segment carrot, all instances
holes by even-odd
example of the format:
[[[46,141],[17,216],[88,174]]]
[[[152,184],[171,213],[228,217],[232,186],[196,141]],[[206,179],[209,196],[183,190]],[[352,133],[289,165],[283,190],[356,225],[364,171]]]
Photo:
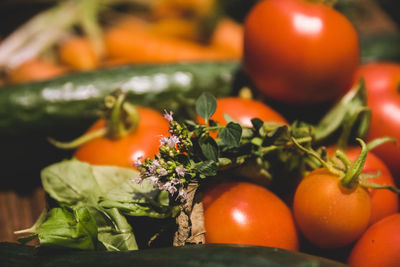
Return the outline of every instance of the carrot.
[[[36,58],[27,61],[23,63],[17,67],[11,70],[10,74],[8,78],[9,82],[14,83],[45,80],[51,78],[61,75],[67,72],[69,68],[59,65],[57,65],[49,61],[44,60]]]
[[[155,22],[152,24],[150,29],[153,33],[167,36],[180,38],[190,40],[198,40],[200,35],[199,30],[194,20],[190,20],[179,18],[167,18]]]
[[[116,26],[108,30],[104,37],[106,52],[110,58],[125,58],[134,63],[146,63],[150,62],[161,63],[196,60],[229,59],[233,57],[224,51],[202,45],[189,41],[176,38],[159,35],[152,33],[148,30],[146,28],[136,27],[129,28]]]
[[[235,57],[239,58],[242,56],[243,46],[243,27],[239,24],[232,20],[228,18],[222,18],[218,23],[215,29],[212,34],[210,43],[214,46],[229,52]]]
[[[92,44],[89,39],[82,37],[75,36],[75,37],[70,38],[61,44],[59,48],[59,54],[60,60],[64,63],[68,65],[72,68],[78,70],[88,70],[95,69],[99,64],[99,58]]]
[[[217,5],[215,0],[159,0],[154,3],[152,8],[152,12],[155,16],[160,18],[171,17],[180,17],[189,14],[196,16],[206,16],[211,13],[213,8]]]

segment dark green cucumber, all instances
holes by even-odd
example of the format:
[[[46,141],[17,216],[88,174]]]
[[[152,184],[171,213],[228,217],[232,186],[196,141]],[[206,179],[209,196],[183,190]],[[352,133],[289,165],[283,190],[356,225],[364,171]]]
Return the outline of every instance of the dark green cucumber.
[[[70,128],[82,126],[88,127],[87,121],[97,118],[99,109],[106,95],[116,88],[121,88],[127,92],[127,99],[135,104],[150,106],[160,110],[167,109],[173,110],[180,106],[177,102],[177,96],[197,97],[204,91],[210,92],[217,96],[228,95],[232,89],[233,75],[238,66],[238,62],[200,62],[198,63],[186,63],[163,65],[141,65],[120,67],[72,74],[48,81],[13,85],[0,87],[0,133],[25,134],[28,130],[31,134],[39,132],[49,134],[56,131],[62,132]]]
[[[217,245],[197,245],[181,247],[173,247],[135,251],[113,252],[97,251],[93,252],[85,251],[68,251],[39,249],[16,244],[4,243],[0,243],[0,261],[4,267],[27,266],[54,267],[87,266],[95,266],[99,267],[108,266],[144,266],[148,267],[173,266],[192,267],[205,266],[203,267],[214,266],[222,267],[227,266],[248,266],[255,267],[259,266],[268,267],[272,266],[277,267],[315,267],[338,267],[347,265],[338,262],[315,256],[276,248],[249,246]]]
[[[361,59],[362,63],[377,61],[383,61],[400,62],[400,33],[382,33],[369,36],[362,37],[360,41],[361,45]]]

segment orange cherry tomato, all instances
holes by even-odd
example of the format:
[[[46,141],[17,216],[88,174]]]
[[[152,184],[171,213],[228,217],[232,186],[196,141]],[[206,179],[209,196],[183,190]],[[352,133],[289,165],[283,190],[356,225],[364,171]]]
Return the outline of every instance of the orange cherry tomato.
[[[399,212],[399,199],[397,194],[386,189],[366,189],[369,193],[371,200],[371,210],[370,225],[387,216]],[[376,174],[378,171],[382,174],[378,177],[369,179],[369,182],[375,183],[379,185],[388,185],[395,186],[394,180],[389,170],[383,161],[379,158],[372,152],[368,152],[365,163],[363,169],[363,173]],[[359,147],[348,147],[346,150],[346,154],[349,158],[352,161],[356,160],[361,151]],[[333,155],[336,148],[332,147],[327,148],[328,155]]]
[[[359,64],[360,53],[357,34],[351,23],[341,14],[332,8],[319,3],[313,3],[303,0],[269,0],[258,2],[249,13],[245,21],[244,32],[244,69],[258,89],[267,96],[279,101],[296,105],[319,103],[333,100],[344,94],[351,86],[353,76]]]
[[[397,139],[397,144],[389,143],[384,144],[374,149],[374,153],[385,162],[391,171],[398,185],[400,185],[400,166],[399,162],[400,154],[400,93],[399,89],[400,79],[400,64],[394,63],[377,62],[367,64],[360,67],[356,77],[356,81],[361,77],[365,78],[367,93],[368,105],[372,112],[370,129],[366,139],[369,140],[384,136],[391,136]]]
[[[325,169],[317,169],[308,174],[300,183],[297,188],[294,196],[293,209],[295,220],[300,230],[307,239],[312,243],[322,248],[338,248],[350,244],[359,238],[366,229],[370,220],[371,208],[371,202],[367,191],[358,185],[351,189],[345,188],[339,181],[338,177],[332,174]]]
[[[237,97],[226,97],[217,99],[217,107],[216,111],[210,119],[216,121],[222,125],[226,125],[226,122],[224,116],[226,114],[233,118],[241,124],[245,126],[252,126],[251,119],[258,118],[264,121],[272,121],[284,124],[288,124],[284,117],[274,110],[265,104],[259,101],[250,99],[246,99]],[[204,124],[204,120],[198,116],[197,121]]]
[[[169,123],[160,113],[149,108],[141,107],[137,107],[139,114],[139,123],[137,129],[130,134],[119,139],[115,139],[115,140],[104,137],[95,139],[81,146],[76,150],[75,155],[79,160],[88,162],[92,164],[103,165],[113,165],[125,167],[132,167],[140,158],[154,157],[158,152],[160,136],[164,135],[168,135],[168,131]],[[96,122],[88,131],[93,131],[97,129],[105,127],[105,121],[101,119]]]
[[[386,267],[398,267],[400,264],[400,214],[396,213],[385,218],[372,225],[368,229],[357,242],[351,251],[348,262],[352,267],[375,267],[379,266]]]
[[[291,212],[284,202],[269,190],[261,186],[245,182],[227,182],[218,185],[205,192],[203,197],[204,217],[207,243],[227,243],[257,245],[277,247],[296,251],[298,248],[298,241],[297,234]]]

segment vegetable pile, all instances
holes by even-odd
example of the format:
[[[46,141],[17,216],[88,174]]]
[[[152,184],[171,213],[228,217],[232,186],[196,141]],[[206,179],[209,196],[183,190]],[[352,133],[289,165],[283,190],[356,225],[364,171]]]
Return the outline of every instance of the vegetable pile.
[[[375,62],[361,65],[358,36],[350,21],[329,5],[331,1],[283,0],[264,0],[257,3],[247,15],[244,25],[243,72],[247,79],[237,93],[215,96],[208,91],[181,98],[179,104],[185,107],[184,115],[178,109],[133,105],[129,98],[129,91],[116,87],[103,99],[101,118],[82,135],[71,141],[49,139],[59,149],[73,149],[73,157],[47,166],[41,172],[42,185],[50,197],[49,207],[31,228],[17,231],[22,243],[38,238],[41,246],[93,250],[121,251],[198,244],[231,244],[265,246],[323,256],[356,266],[397,266],[400,261],[399,222],[400,142],[400,64],[392,62]],[[127,51],[146,44],[126,42]],[[310,109],[314,116],[306,118]]]

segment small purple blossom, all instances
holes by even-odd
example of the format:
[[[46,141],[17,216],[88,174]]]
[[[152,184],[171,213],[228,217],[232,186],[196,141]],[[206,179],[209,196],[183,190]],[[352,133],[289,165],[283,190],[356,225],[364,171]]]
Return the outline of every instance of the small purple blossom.
[[[186,169],[182,167],[177,167],[176,169],[176,173],[177,173],[179,177],[184,177],[186,172]]]
[[[166,182],[162,187],[162,189],[168,191],[172,196],[176,191],[177,193],[177,188],[169,181],[170,182]]]
[[[178,136],[173,135],[169,137],[162,137],[160,140],[161,145],[166,145],[172,148],[174,148],[179,142],[180,144],[180,140]]]
[[[179,190],[178,197],[179,198],[186,198],[187,194],[185,190],[182,188]]]
[[[164,176],[168,175],[168,171],[164,168],[160,168],[159,170],[159,174],[160,176]]]
[[[167,110],[164,110],[164,118],[168,120],[169,122],[173,121],[173,113],[172,111],[168,112]]]
[[[157,169],[160,167],[160,164],[158,160],[153,160],[152,164],[148,167],[148,170],[150,174],[155,174]]]

